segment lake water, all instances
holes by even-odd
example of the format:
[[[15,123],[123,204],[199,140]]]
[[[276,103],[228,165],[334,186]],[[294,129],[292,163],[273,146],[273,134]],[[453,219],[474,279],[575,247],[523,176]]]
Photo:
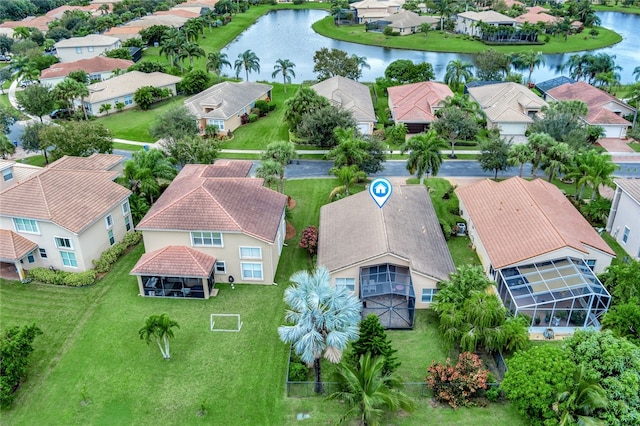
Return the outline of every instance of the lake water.
[[[278,59],[288,59],[296,64],[294,82],[298,83],[316,78],[313,68],[313,54],[322,47],[342,49],[350,54],[366,57],[371,69],[364,69],[361,81],[372,81],[383,75],[388,64],[398,59],[407,59],[417,62],[428,62],[433,65],[437,80],[443,80],[447,64],[452,60],[460,59],[472,62],[473,55],[456,53],[425,52],[369,46],[335,40],[319,35],[312,30],[311,25],[327,15],[327,11],[317,10],[282,10],[271,12],[261,17],[222,51],[228,55],[229,61],[233,64],[240,53],[250,49],[254,51],[260,60],[261,73],[249,73],[250,81],[263,80],[272,81],[273,66]],[[598,12],[604,27],[613,29],[623,36],[623,41],[611,47],[594,51],[616,55],[616,63],[624,68],[620,73],[622,83],[630,83],[634,81],[632,74],[633,69],[640,64],[640,53],[637,34],[640,27],[640,16],[615,12]],[[533,72],[533,81],[543,81],[560,75],[558,68],[572,53],[545,55],[546,64]],[[226,68],[223,73],[230,74],[235,72]],[[239,76],[244,76],[244,70]]]

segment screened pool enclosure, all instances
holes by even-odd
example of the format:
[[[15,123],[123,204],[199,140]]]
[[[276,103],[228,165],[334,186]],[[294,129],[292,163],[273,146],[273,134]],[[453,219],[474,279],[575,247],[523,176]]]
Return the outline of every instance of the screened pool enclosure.
[[[409,329],[413,327],[415,304],[415,296],[411,278],[409,268],[388,264],[369,266],[360,268],[360,299],[363,303],[363,318],[370,314],[375,314],[384,328],[391,329]]]
[[[592,271],[583,260],[568,257],[555,260],[521,266],[504,268],[497,271],[496,279],[499,295],[504,304],[514,315],[524,314],[531,318],[530,327],[600,327],[600,318],[608,309],[611,297]]]

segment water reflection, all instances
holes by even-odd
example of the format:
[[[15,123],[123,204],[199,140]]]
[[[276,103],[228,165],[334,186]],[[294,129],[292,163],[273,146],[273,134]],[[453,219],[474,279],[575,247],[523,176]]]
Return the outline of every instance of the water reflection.
[[[472,61],[471,54],[427,52],[367,46],[330,39],[317,34],[311,29],[311,25],[327,15],[327,11],[317,10],[282,10],[264,15],[224,49],[233,65],[239,53],[249,49],[253,50],[260,59],[261,73],[250,73],[250,80],[272,80],[273,66],[277,59],[288,59],[296,64],[296,78],[292,80],[297,83],[315,79],[313,68],[313,56],[316,51],[323,47],[340,49],[359,56],[365,56],[371,68],[363,71],[363,81],[374,81],[376,77],[382,76],[388,64],[398,59],[407,59],[417,62],[427,61],[433,65],[438,81],[443,79],[447,62],[456,59]],[[628,83],[634,81],[632,74],[633,68],[640,65],[640,54],[634,44],[633,36],[637,32],[633,29],[640,26],[640,16],[613,12],[598,12],[603,26],[614,29],[623,36],[623,41],[609,48],[594,51],[616,55],[616,63],[624,68],[620,73],[622,83]],[[565,54],[545,55],[546,64],[533,72],[534,81],[543,81],[559,75],[558,68],[573,53]],[[234,74],[232,70],[224,69],[225,74]]]

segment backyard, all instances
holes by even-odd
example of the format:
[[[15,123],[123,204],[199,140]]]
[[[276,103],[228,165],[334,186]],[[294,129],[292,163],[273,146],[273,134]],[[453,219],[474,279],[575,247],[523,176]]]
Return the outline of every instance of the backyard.
[[[2,281],[0,285],[0,321],[3,328],[35,322],[45,333],[37,338],[28,379],[21,388],[13,409],[2,411],[3,424],[211,424],[295,424],[297,413],[309,413],[312,420],[307,424],[324,424],[337,421],[344,407],[340,402],[328,402],[321,398],[286,398],[284,386],[288,348],[279,341],[275,328],[283,322],[284,306],[282,298],[289,276],[297,270],[313,266],[307,254],[297,247],[297,236],[284,248],[277,276],[278,286],[264,286],[215,284],[220,290],[218,296],[207,301],[147,299],[138,297],[136,279],[127,274],[143,251],[141,245],[122,258],[105,278],[92,287],[77,289]],[[425,312],[420,312],[415,331],[389,333],[403,363],[400,372],[407,381],[421,382],[432,359],[444,360],[449,352],[441,344],[434,320]],[[429,399],[421,399],[415,414],[392,419],[396,424],[415,425],[437,421],[447,424],[526,424],[509,404],[492,404],[488,407],[453,410],[447,407],[432,407]],[[311,224],[319,224],[319,207],[326,203],[328,192],[339,183],[334,179],[286,181],[285,191],[298,203],[292,211],[292,222],[298,231]],[[154,344],[146,345],[138,338],[138,330],[148,315],[166,313],[180,325],[172,342],[172,360],[165,361]],[[239,313],[244,324],[240,333],[214,333],[209,331],[210,313]],[[196,415],[202,404],[209,413],[203,417]],[[361,183],[355,190],[364,190]]]

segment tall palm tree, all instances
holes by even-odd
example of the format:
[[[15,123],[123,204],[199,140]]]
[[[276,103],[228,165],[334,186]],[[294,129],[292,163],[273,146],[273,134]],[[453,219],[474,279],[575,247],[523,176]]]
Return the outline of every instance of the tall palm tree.
[[[369,144],[362,139],[356,138],[354,129],[349,129],[337,128],[334,133],[335,133],[338,144],[327,154],[327,158],[334,159],[334,167],[350,166],[355,165],[360,165],[368,156],[367,148]]]
[[[362,75],[362,73],[365,68],[367,69],[371,69],[370,65],[368,64],[367,59],[365,56],[359,56],[355,54],[352,54],[351,57],[357,64],[358,74],[357,73],[358,78],[355,78],[356,82]]]
[[[123,173],[123,177],[118,179],[120,183],[132,190],[133,193],[145,197],[149,205],[153,204],[154,198],[160,195],[160,181],[171,181],[177,175],[177,171],[171,161],[162,150],[156,149],[151,149],[147,151],[141,150],[133,152],[132,158],[125,163]]]
[[[569,389],[557,395],[557,400],[553,408],[557,411],[561,410],[559,426],[567,426],[576,424],[581,425],[595,425],[603,423],[593,417],[594,411],[599,408],[605,408],[607,405],[607,397],[604,390],[596,379],[588,377],[585,373],[586,367],[581,363],[576,369],[573,376],[573,382],[569,384]]]
[[[350,195],[349,189],[351,184],[358,180],[366,178],[366,174],[359,169],[358,165],[354,165],[348,166],[334,166],[329,170],[329,174],[336,176],[340,182],[344,184],[345,195],[348,196]],[[343,188],[339,187],[335,189],[340,190]],[[330,197],[331,199],[333,196],[333,192]]]
[[[190,66],[193,67],[194,58],[204,57],[205,53],[203,49],[196,43],[186,43],[182,48],[178,56],[181,59],[187,57],[189,58]]]
[[[74,110],[74,100],[77,98],[83,98],[89,95],[87,87],[83,84],[77,81],[67,77],[54,88],[53,93],[56,98],[62,101],[65,101],[69,110]]]
[[[410,412],[415,409],[415,403],[409,396],[400,391],[402,383],[398,376],[394,374],[383,375],[384,357],[373,357],[368,353],[360,357],[359,366],[354,366],[343,363],[338,366],[337,375],[341,390],[331,394],[329,398],[343,401],[349,409],[343,416],[342,421],[358,417],[361,425],[372,426],[379,425],[385,412],[394,411],[401,409]]]
[[[442,140],[433,129],[428,132],[411,137],[402,147],[402,153],[409,152],[409,157],[407,161],[407,170],[412,174],[416,173],[416,177],[420,179],[420,185],[424,184],[424,174],[437,175],[439,168],[442,163],[442,158],[440,150],[446,147]]]
[[[473,64],[469,62],[457,59],[451,61],[447,64],[445,77],[444,78],[445,83],[453,87],[456,91],[460,89],[460,84],[468,82],[473,76],[472,70],[473,68]]]
[[[285,320],[291,325],[279,326],[278,331],[281,340],[286,343],[290,343],[303,362],[314,364],[316,385],[314,390],[318,393],[322,392],[321,371],[320,359],[324,356],[329,362],[339,363],[349,342],[356,339],[359,333],[358,324],[360,320],[361,302],[345,287],[332,287],[328,270],[321,265],[311,273],[307,271],[299,271],[292,275],[291,279],[292,285],[285,290],[284,300],[289,307],[285,314]]]
[[[592,194],[591,199],[600,198],[599,187],[603,185],[611,188],[615,188],[615,184],[613,180],[613,174],[619,166],[614,163],[610,155],[603,154],[605,155],[599,155],[595,158],[590,171],[590,180],[592,187]]]
[[[444,19],[450,17],[453,12],[453,7],[449,0],[441,0],[435,4],[436,11],[440,16],[440,31],[444,30]]]
[[[514,65],[516,69],[523,70],[528,70],[529,74],[527,82],[531,85],[532,79],[532,74],[535,68],[545,64],[545,59],[543,53],[539,51],[535,53],[532,49],[528,51],[520,52],[516,57],[516,61],[514,61]]]
[[[520,166],[519,173],[519,177],[522,177],[524,165],[530,161],[534,159],[534,154],[528,145],[524,144],[515,144],[510,147],[508,156],[507,163],[512,166]]]
[[[293,69],[296,65],[288,59],[278,59],[274,66],[274,70],[272,74],[272,78],[274,78],[279,74],[281,74],[283,78],[284,91],[286,94],[286,84],[291,82],[291,77],[295,77],[295,73]]]
[[[635,75],[635,80],[638,81],[640,80],[640,66],[636,66],[633,71],[632,74],[634,77]]]
[[[145,325],[139,330],[140,338],[148,344],[153,340],[157,343],[164,359],[169,360],[170,358],[170,348],[169,339],[174,338],[173,328],[180,328],[177,322],[169,318],[167,314],[160,315],[152,315],[146,319]]]
[[[221,72],[223,66],[227,66],[231,69],[231,64],[228,60],[227,54],[223,53],[219,51],[210,52],[207,56],[207,60],[206,67],[207,71],[212,71],[219,76]]]
[[[235,61],[234,68],[236,71],[236,75],[238,76],[241,70],[244,69],[246,74],[246,81],[249,81],[249,72],[252,71],[260,72],[260,68],[259,59],[255,53],[251,50],[247,50],[244,52],[239,54],[237,60]]]
[[[284,171],[282,165],[276,161],[272,159],[262,160],[259,167],[256,170],[256,177],[260,178],[264,180],[264,185],[268,186],[270,190],[275,183],[277,189],[280,191],[278,183],[281,175],[284,175]]]
[[[546,153],[545,171],[548,175],[548,181],[551,182],[556,175],[556,173],[563,173],[568,171],[573,161],[573,152],[569,146],[569,145],[563,142],[559,142],[550,147]]]

